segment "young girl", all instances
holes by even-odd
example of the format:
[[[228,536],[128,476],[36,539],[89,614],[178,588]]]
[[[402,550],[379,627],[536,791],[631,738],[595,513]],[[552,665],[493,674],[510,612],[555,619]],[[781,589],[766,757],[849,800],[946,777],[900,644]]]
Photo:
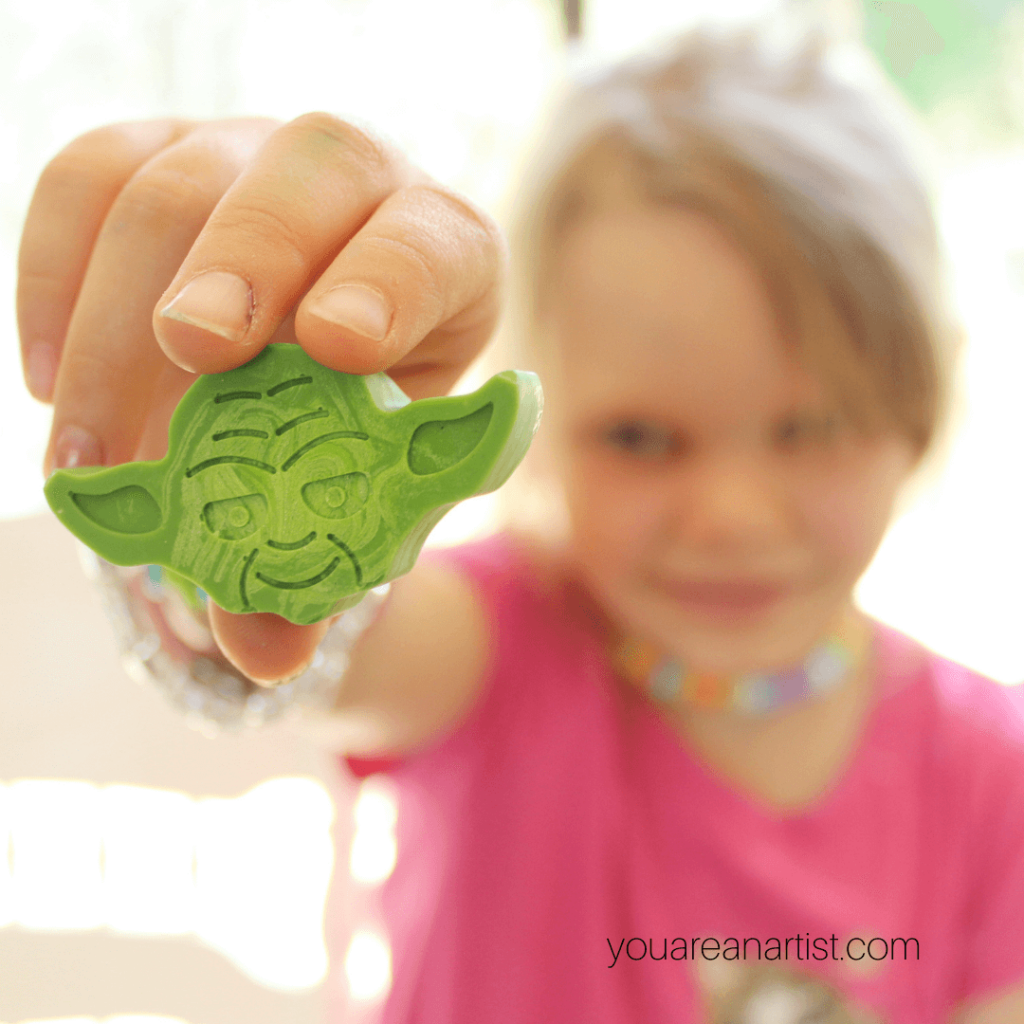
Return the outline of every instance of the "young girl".
[[[936,443],[947,404],[952,327],[943,311],[935,234],[927,200],[891,128],[870,98],[843,84],[814,45],[781,60],[749,38],[692,34],[655,59],[627,63],[581,85],[566,103],[521,200],[519,301],[548,406],[537,451],[548,529],[517,529],[421,559],[357,641],[334,706],[339,748],[356,774],[387,769],[400,791],[399,862],[384,894],[395,972],[385,1022],[759,1022],[763,1021],[1024,1022],[1024,717],[1007,692],[859,612],[850,593],[879,545],[901,492]],[[169,413],[194,374],[238,366],[271,340],[297,342],[324,365],[359,374],[386,369],[413,398],[447,390],[490,335],[499,309],[504,246],[489,218],[361,130],[319,113],[293,121],[163,122],[112,126],[77,139],[46,168],[30,210],[20,260],[19,315],[29,387],[56,407],[48,467],[160,457]],[[274,684],[303,670],[329,626],[298,627],[269,615],[233,616],[211,605],[209,625],[226,657],[251,679]]]

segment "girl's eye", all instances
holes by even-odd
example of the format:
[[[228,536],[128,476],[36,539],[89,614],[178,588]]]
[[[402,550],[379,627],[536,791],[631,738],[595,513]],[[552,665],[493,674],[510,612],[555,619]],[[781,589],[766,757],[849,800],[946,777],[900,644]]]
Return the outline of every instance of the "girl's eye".
[[[832,414],[794,416],[784,419],[775,429],[775,442],[785,450],[794,450],[807,447],[825,445],[835,439],[838,429],[838,418]]]
[[[679,440],[673,432],[656,424],[642,421],[625,421],[614,425],[605,432],[605,441],[614,448],[626,454],[643,459],[651,459],[666,458],[676,454],[679,448]]]

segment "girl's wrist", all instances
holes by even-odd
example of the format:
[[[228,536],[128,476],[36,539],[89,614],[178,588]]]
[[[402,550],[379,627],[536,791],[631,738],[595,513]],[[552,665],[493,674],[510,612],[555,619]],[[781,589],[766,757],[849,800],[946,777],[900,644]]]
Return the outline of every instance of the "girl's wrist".
[[[340,615],[331,625],[306,669],[294,678],[275,687],[262,687],[243,675],[222,656],[213,638],[202,592],[191,592],[189,582],[173,578],[158,566],[118,567],[94,554],[90,549],[79,543],[80,558],[87,575],[96,583],[126,670],[135,680],[156,686],[193,726],[208,735],[262,725],[299,712],[327,713],[334,707],[355,643],[376,618],[389,590],[388,584],[368,592],[360,604]]]

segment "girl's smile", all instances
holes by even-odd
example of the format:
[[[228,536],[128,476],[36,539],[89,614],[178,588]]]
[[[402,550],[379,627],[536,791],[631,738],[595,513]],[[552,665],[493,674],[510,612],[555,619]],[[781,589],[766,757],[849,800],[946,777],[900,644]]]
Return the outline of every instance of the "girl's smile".
[[[551,365],[546,367],[551,421],[570,521],[570,551],[585,581],[620,626],[660,644],[691,665],[716,673],[770,668],[801,660],[843,607],[883,537],[899,488],[915,462],[911,443],[895,433],[867,438],[845,420],[838,400],[786,347],[767,289],[744,252],[708,217],[679,207],[654,207],[625,199],[572,225],[561,241],[542,326],[551,334]]]
[[[666,580],[655,578],[651,585],[661,588],[686,611],[713,620],[735,621],[749,620],[756,616],[764,614],[793,589],[791,585],[783,581],[756,581],[733,578],[718,580]]]

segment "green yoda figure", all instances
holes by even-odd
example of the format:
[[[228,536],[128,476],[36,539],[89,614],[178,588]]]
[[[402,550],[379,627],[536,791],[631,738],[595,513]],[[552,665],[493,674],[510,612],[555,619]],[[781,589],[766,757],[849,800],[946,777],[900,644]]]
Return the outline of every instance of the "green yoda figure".
[[[312,624],[358,603],[367,591],[410,570],[433,526],[459,501],[500,488],[523,458],[539,422],[543,396],[535,374],[513,371],[498,373],[472,394],[412,401],[383,373],[358,377],[322,367],[296,345],[274,343],[239,369],[200,377],[182,399],[170,422],[168,455],[158,461],[59,470],[45,483],[46,500],[67,528],[103,558],[118,565],[158,564],[199,586],[220,606],[232,612],[273,612],[299,624]]]

